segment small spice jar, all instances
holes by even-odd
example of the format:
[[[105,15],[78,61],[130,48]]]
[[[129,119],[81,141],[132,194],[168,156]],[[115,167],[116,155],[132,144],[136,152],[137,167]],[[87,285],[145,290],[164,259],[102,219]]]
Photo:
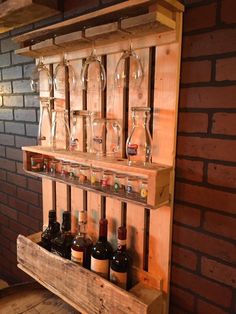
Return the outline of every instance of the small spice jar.
[[[59,160],[54,159],[52,160],[51,160],[49,168],[49,171],[51,175],[56,175],[56,174],[58,171]]]
[[[66,161],[61,161],[61,176],[65,177],[69,175],[70,165],[70,163]]]
[[[31,171],[35,172],[39,172],[43,171],[43,157],[41,156],[32,156],[31,159]]]
[[[102,178],[101,183],[102,188],[105,189],[110,190],[112,187],[114,183],[113,180],[114,182],[114,172],[113,172],[109,170],[104,170]]]
[[[79,176],[79,183],[87,183],[90,179],[90,167],[85,165],[81,165],[80,167]]]
[[[148,192],[148,180],[144,178],[141,178],[140,193],[140,195],[141,199],[146,200],[147,200]]]
[[[43,160],[43,171],[44,173],[48,173],[49,171],[49,160],[46,156]]]
[[[131,194],[133,198],[135,195],[138,196],[139,188],[139,178],[134,176],[129,176],[128,178],[127,176],[126,190],[126,194],[131,196]]]
[[[80,166],[81,165],[77,164],[72,163],[71,165],[70,163],[69,172],[69,177],[71,180],[75,180],[78,176],[79,178],[79,174]]]
[[[117,173],[115,174],[114,185],[114,191],[117,193],[121,193],[125,191],[125,186],[126,176],[125,174],[121,174]]]
[[[90,182],[91,180],[91,185],[101,185],[102,173],[103,170],[100,168],[96,168],[92,167],[91,170],[91,177]]]

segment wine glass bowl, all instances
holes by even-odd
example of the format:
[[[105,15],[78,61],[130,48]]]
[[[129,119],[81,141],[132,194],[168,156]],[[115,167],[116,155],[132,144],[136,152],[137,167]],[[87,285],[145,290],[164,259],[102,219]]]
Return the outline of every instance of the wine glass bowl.
[[[36,93],[40,92],[38,91],[43,91],[50,92],[52,88],[52,78],[49,70],[45,64],[43,62],[43,58],[40,58],[38,64],[33,71],[30,78],[30,86],[32,91]]]

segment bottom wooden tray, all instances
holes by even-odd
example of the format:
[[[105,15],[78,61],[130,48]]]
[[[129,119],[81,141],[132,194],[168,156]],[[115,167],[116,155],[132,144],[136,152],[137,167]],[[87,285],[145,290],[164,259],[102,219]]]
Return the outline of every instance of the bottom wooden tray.
[[[64,259],[49,252],[37,244],[40,240],[41,232],[27,237],[19,235],[17,239],[17,255],[18,267],[55,294],[71,305],[82,313],[104,313],[109,314],[113,313],[146,314],[161,314],[163,305],[163,296],[161,291],[150,287],[140,282],[127,292],[92,272],[76,264],[69,260]]]

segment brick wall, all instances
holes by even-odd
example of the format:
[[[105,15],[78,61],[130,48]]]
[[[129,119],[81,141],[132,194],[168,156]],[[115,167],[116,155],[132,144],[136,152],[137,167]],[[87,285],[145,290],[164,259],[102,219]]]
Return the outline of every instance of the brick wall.
[[[186,0],[187,7],[184,20],[184,29],[182,57],[180,103],[178,132],[176,186],[174,218],[171,293],[171,307],[172,313],[180,313],[219,314],[236,312],[236,202],[236,32],[236,0],[210,1]]]
[[[171,312],[175,314],[182,313],[215,314],[236,313],[236,275],[235,271],[236,257],[235,241],[236,237],[235,201],[236,197],[236,146],[236,67],[236,0],[185,0],[187,6],[184,21],[183,56],[182,60],[180,102],[177,153],[176,195],[174,217],[171,293]],[[22,170],[20,146],[34,144],[38,121],[38,103],[29,90],[28,78],[33,66],[33,60],[14,55],[13,51],[16,47],[9,39],[15,32],[0,37],[0,70],[1,74],[0,89],[1,94],[0,101],[0,171],[0,274],[16,282],[26,279],[24,275],[16,269],[15,240],[18,233],[28,234],[41,227],[42,219],[40,182],[23,174]],[[83,13],[118,1],[104,0],[89,0],[77,10],[73,9],[77,1],[66,1],[68,11],[65,16]],[[39,22],[27,28],[37,27],[60,20],[62,16],[57,16],[52,19]]]

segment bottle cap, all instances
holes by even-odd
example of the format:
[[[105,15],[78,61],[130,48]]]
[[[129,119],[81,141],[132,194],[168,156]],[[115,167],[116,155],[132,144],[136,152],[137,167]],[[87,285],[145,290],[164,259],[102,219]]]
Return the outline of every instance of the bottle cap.
[[[56,211],[54,210],[50,210],[49,213],[49,218],[55,218],[56,220]]]

